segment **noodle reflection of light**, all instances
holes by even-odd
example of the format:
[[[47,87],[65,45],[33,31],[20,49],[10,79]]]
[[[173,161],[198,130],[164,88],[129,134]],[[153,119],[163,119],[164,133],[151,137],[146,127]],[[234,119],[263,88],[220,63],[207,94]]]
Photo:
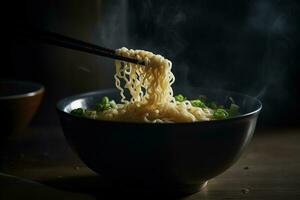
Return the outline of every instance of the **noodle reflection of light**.
[[[121,104],[117,104],[117,107],[109,109],[97,114],[97,119],[138,122],[161,123],[184,122],[189,122],[209,120],[213,117],[210,109],[206,108],[195,107],[188,101],[179,102],[174,99],[171,85],[175,82],[175,77],[171,71],[172,63],[160,55],[156,55],[150,52],[142,50],[129,50],[124,47],[117,50],[117,54],[124,56],[138,59],[143,61],[147,64],[145,66],[121,61],[116,61],[116,72],[114,76],[116,88],[120,91],[121,99]],[[127,99],[124,93],[127,89],[132,98]]]

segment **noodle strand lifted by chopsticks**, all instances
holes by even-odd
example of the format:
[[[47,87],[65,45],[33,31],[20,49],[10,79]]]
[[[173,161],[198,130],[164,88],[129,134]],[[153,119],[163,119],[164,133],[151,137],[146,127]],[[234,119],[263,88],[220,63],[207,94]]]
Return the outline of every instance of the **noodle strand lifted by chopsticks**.
[[[209,120],[213,117],[209,109],[192,106],[189,101],[177,102],[173,96],[173,91],[171,85],[175,82],[175,77],[171,71],[172,63],[160,55],[156,55],[150,52],[142,50],[129,50],[124,47],[117,50],[117,54],[124,56],[144,61],[146,65],[140,65],[117,60],[115,62],[116,68],[116,72],[114,76],[116,88],[120,91],[121,100],[121,104],[117,104],[116,108],[112,108],[104,111],[98,114],[96,117],[100,119],[122,121],[143,122],[161,123],[182,122],[189,122]],[[128,100],[124,94],[127,89],[131,97]]]

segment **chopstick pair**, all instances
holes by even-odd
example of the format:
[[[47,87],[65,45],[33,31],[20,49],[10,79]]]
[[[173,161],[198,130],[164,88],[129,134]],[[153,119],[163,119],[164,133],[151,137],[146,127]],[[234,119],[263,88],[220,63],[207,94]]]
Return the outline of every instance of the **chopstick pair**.
[[[145,63],[136,59],[122,56],[118,55],[115,50],[110,49],[96,45],[76,39],[62,35],[53,32],[42,30],[32,30],[28,31],[23,31],[22,35],[33,40],[49,44],[67,48],[80,51],[102,56],[132,63],[143,65],[145,65]]]

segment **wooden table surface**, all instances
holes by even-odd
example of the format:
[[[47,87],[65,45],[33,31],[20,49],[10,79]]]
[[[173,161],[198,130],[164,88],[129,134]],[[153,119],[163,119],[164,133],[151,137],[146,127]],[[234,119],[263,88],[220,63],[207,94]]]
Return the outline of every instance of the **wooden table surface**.
[[[240,159],[232,167],[222,174],[210,180],[205,188],[201,191],[195,194],[185,197],[175,198],[183,200],[219,200],[229,199],[233,200],[238,199],[285,199],[287,200],[300,199],[300,129],[278,129],[276,130],[257,130],[251,143]],[[26,138],[20,138],[17,137],[10,141],[5,150],[7,152],[2,159],[2,163],[1,172],[7,174],[35,181],[47,186],[50,192],[41,192],[37,194],[30,190],[23,192],[30,196],[31,195],[38,199],[44,198],[55,191],[63,192],[68,190],[61,199],[113,199],[110,195],[96,197],[89,193],[97,183],[94,178],[98,176],[87,168],[72,151],[67,144],[59,126],[31,126],[26,132]],[[18,194],[17,190],[22,190],[21,186],[14,187],[5,183],[6,179],[0,178],[0,191],[10,191],[8,187],[13,187],[12,192]],[[147,196],[140,196],[139,199],[145,199]],[[5,198],[9,198],[9,192],[7,192]],[[122,195],[117,199],[123,199]],[[152,199],[162,199],[159,197]]]

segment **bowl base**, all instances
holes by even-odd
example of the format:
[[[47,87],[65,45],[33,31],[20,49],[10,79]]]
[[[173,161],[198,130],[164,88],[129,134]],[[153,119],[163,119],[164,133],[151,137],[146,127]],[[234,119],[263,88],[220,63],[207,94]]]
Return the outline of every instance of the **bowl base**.
[[[184,194],[191,194],[196,193],[200,191],[207,186],[208,181],[205,181],[199,184],[183,185],[179,187],[178,188],[178,192]]]
[[[170,184],[162,185],[159,187],[154,185],[146,187],[138,187],[141,185],[125,184],[117,183],[112,181],[108,179],[103,179],[103,177],[95,176],[86,176],[80,177],[64,177],[59,179],[49,180],[41,183],[53,187],[57,189],[69,191],[78,191],[76,192],[91,194],[95,196],[100,199],[104,199],[108,197],[117,197],[114,199],[122,198],[127,197],[131,197],[128,199],[134,199],[134,197],[141,198],[141,195],[145,199],[144,197],[152,197],[151,200],[156,199],[163,196],[168,197],[181,197],[190,195],[198,192],[205,188],[208,182],[209,181],[204,181],[198,184],[182,184],[178,185]]]
[[[190,195],[198,192],[205,188],[208,182],[209,181],[205,181],[198,184],[190,184],[172,185],[162,186],[158,188],[156,187],[152,187],[142,188],[131,186],[125,185],[127,186],[118,186],[113,189],[115,191],[121,192],[122,194],[126,194],[131,196],[132,194],[136,195],[149,196],[175,196],[177,197]]]

